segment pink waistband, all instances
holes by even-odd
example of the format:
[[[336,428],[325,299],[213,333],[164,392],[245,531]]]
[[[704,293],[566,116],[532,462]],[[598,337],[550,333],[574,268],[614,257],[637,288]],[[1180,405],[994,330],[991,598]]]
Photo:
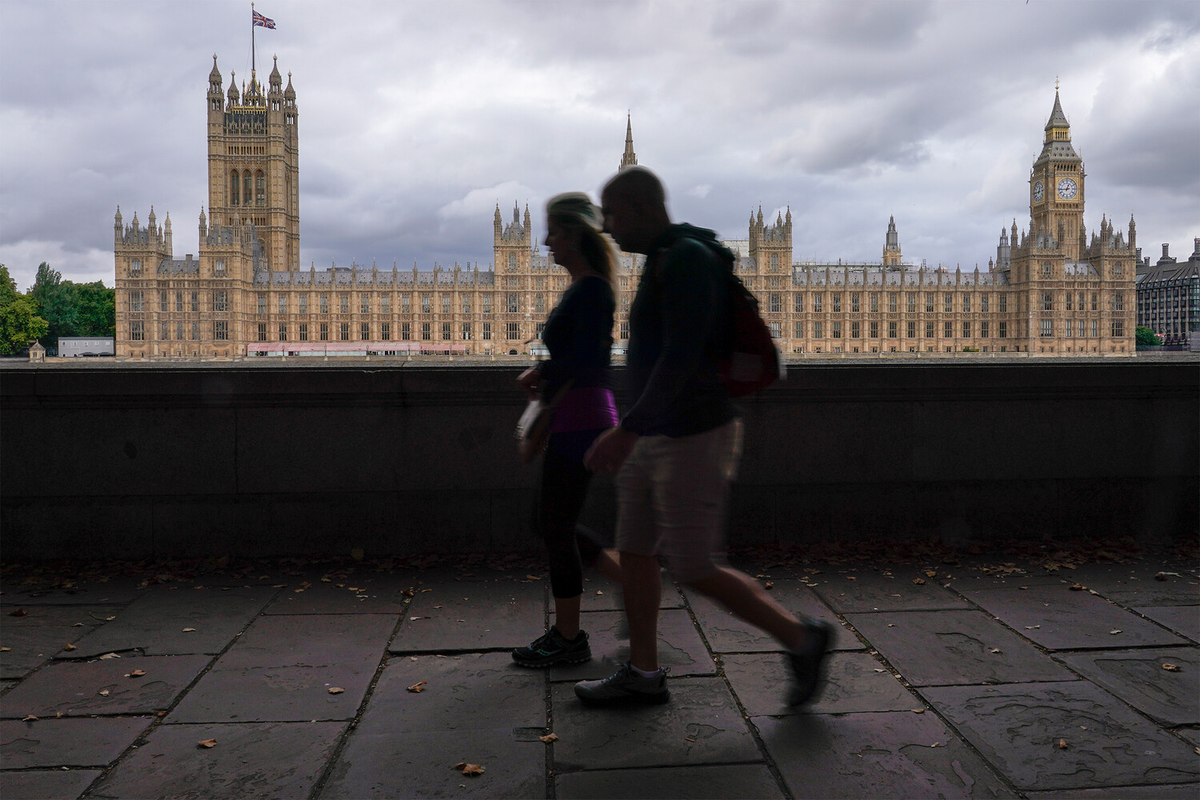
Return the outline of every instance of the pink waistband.
[[[619,421],[613,391],[595,386],[568,390],[556,409],[551,429],[551,433],[602,429],[615,427]]]

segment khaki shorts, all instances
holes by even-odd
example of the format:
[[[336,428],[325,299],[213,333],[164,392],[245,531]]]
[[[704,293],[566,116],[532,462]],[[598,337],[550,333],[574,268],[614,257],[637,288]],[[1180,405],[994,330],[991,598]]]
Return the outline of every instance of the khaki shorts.
[[[705,578],[717,570],[714,554],[723,556],[725,523],[730,483],[735,478],[742,445],[742,422],[736,418],[718,428],[699,434],[675,438],[659,435],[641,437],[616,477],[618,503],[617,550],[633,554],[662,556],[673,576],[685,583]]]

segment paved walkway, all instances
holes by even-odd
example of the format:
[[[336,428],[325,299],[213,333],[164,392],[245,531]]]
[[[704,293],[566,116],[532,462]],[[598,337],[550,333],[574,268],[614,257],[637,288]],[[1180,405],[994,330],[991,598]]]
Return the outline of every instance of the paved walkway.
[[[666,587],[661,618],[661,660],[671,668],[672,701],[663,707],[584,709],[572,695],[573,681],[608,674],[623,657],[616,592],[598,578],[586,584],[585,621],[597,660],[575,668],[533,672],[512,665],[507,651],[542,632],[548,617],[548,586],[527,567],[373,571],[365,565],[287,565],[262,574],[226,571],[150,582],[128,577],[51,586],[39,576],[6,568],[0,598],[0,797],[19,798],[713,797],[872,798],[987,797],[1200,798],[1200,583],[1196,570],[1163,560],[1058,569],[979,564],[882,567],[836,564],[756,571],[783,605],[837,624],[825,692],[801,714],[784,708],[785,672],[777,645],[692,592]],[[479,775],[463,775],[464,764],[482,767]]]

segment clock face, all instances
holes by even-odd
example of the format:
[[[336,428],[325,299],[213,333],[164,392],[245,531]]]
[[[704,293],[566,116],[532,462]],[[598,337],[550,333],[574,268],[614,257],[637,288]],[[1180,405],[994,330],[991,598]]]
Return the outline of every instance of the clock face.
[[[1044,187],[1042,181],[1038,181],[1034,184],[1033,191],[1033,197],[1036,202],[1041,202],[1044,196]]]
[[[1057,183],[1057,193],[1059,197],[1065,200],[1071,199],[1076,195],[1078,188],[1074,180],[1069,178],[1064,178]]]

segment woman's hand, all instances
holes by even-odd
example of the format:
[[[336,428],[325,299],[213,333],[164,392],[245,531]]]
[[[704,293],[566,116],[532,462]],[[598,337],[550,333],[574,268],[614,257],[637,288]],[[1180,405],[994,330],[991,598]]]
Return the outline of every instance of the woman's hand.
[[[586,468],[594,472],[616,473],[631,453],[638,439],[638,435],[617,426],[609,430],[599,436],[585,455],[584,463]]]
[[[537,388],[541,380],[540,372],[535,367],[530,367],[520,374],[517,379],[517,383],[524,388],[529,399],[532,400],[537,398]]]

